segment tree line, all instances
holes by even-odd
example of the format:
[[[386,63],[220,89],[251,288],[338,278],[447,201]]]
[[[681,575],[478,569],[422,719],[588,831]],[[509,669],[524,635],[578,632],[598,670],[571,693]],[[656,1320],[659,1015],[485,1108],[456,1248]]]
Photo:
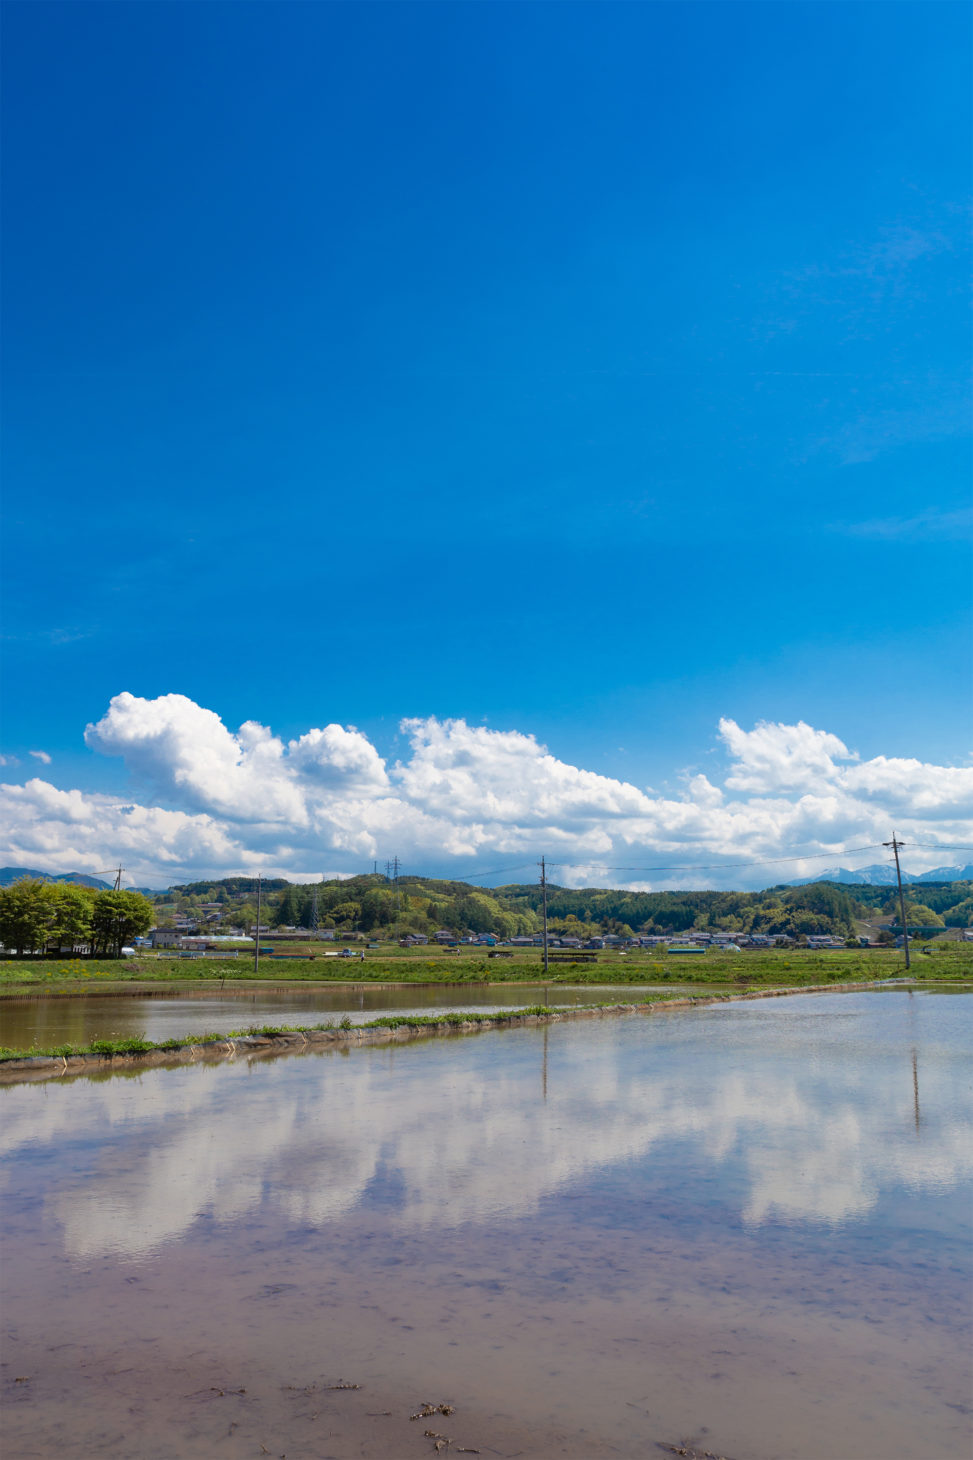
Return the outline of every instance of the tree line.
[[[615,889],[571,889],[548,885],[548,908],[550,933],[586,938],[608,932],[625,936],[711,931],[798,937],[816,932],[851,937],[856,920],[877,912],[898,915],[894,889],[815,883],[800,887],[779,886],[758,892],[726,891],[633,892]],[[280,878],[263,883],[261,921],[271,927],[319,928],[397,938],[411,932],[431,936],[442,927],[456,933],[492,933],[501,938],[538,933],[542,925],[540,885],[518,884],[482,889],[463,882],[404,876],[394,883],[379,873],[312,884],[291,884]],[[220,904],[226,923],[251,929],[256,920],[253,879],[235,878],[174,888],[156,899],[156,913],[163,923],[178,913],[193,915],[204,902]],[[973,920],[973,885],[922,885],[922,904],[908,896],[907,922],[931,927],[966,926]]]
[[[0,942],[5,950],[21,956],[59,950],[64,946],[87,948],[91,957],[120,957],[122,948],[134,938],[145,933],[155,923],[155,908],[146,897],[134,891],[97,890],[66,883],[50,883],[32,879],[22,879],[0,890]]]

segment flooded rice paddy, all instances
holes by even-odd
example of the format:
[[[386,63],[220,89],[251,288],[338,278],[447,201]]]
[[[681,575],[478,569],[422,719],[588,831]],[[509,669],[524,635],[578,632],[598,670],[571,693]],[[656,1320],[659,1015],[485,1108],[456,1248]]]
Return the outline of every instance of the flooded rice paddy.
[[[405,1457],[458,1452],[527,1457],[643,1457],[680,1450],[744,1460],[957,1460],[970,1454],[970,1384],[973,996],[891,991],[804,996],[409,1044],[8,1088],[1,1092],[5,1188],[4,1347],[5,1448],[9,1455],[155,1457]]]
[[[314,1024],[347,1016],[357,1024],[388,1014],[431,1014],[456,1010],[496,1011],[545,1003],[555,1007],[611,1001],[630,1002],[647,997],[654,987],[642,985],[579,987],[518,983],[514,984],[356,985],[229,990],[199,994],[95,994],[39,996],[0,1000],[0,1046],[12,1049],[40,1048],[63,1043],[86,1044],[96,1039],[138,1036],[155,1042],[203,1032],[225,1033],[251,1025]],[[669,993],[679,986],[667,984],[660,986]],[[703,992],[719,992],[710,985]]]

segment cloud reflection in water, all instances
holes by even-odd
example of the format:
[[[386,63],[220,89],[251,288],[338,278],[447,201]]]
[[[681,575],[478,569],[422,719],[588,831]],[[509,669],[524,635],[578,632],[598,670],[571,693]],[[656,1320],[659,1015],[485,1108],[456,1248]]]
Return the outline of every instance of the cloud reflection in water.
[[[836,1225],[863,1217],[886,1192],[943,1193],[973,1175],[969,1083],[957,1075],[970,1002],[966,997],[915,1000],[936,1037],[903,1028],[901,998],[858,995],[760,1006],[617,1020],[411,1046],[289,1058],[273,1062],[148,1072],[137,1079],[16,1087],[4,1092],[4,1156],[37,1162],[45,1174],[38,1198],[63,1229],[66,1250],[79,1259],[109,1253],[139,1258],[184,1235],[203,1214],[229,1224],[262,1207],[277,1210],[283,1223],[318,1228],[352,1215],[379,1181],[394,1176],[394,1197],[384,1207],[386,1220],[405,1229],[529,1216],[545,1198],[590,1184],[622,1164],[651,1171],[705,1172],[715,1179],[725,1209],[750,1226],[782,1221]]]

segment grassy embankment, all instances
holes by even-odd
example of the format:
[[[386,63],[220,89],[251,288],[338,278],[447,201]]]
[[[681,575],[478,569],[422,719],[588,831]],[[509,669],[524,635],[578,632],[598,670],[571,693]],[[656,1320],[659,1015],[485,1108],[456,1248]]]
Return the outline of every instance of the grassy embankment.
[[[189,1045],[226,1044],[228,1040],[259,1036],[273,1036],[294,1033],[305,1034],[330,1030],[420,1028],[439,1029],[444,1025],[459,1027],[470,1024],[502,1024],[528,1015],[549,1016],[553,1011],[545,1005],[532,1005],[527,1007],[488,1013],[473,1011],[439,1013],[435,1015],[382,1016],[363,1024],[354,1025],[349,1017],[311,1025],[253,1025],[226,1033],[206,1032],[155,1042],[136,1036],[98,1039],[85,1044],[62,1043],[43,1047],[33,1046],[27,1051],[0,1047],[0,1065],[7,1061],[36,1056],[64,1058],[83,1054],[125,1055],[159,1051],[175,1051]],[[656,1001],[664,1001],[666,995],[656,995]]]

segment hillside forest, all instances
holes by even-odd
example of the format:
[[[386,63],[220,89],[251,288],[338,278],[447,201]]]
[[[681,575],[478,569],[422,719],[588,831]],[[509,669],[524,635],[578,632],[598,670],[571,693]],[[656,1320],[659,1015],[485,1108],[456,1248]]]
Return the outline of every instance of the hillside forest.
[[[898,922],[898,900],[890,888],[817,883],[799,887],[778,886],[758,892],[722,891],[637,892],[597,888],[577,890],[548,885],[548,914],[550,935],[587,938],[613,932],[623,937],[705,931],[799,937],[813,933],[853,936],[858,921],[891,916]],[[492,933],[501,938],[536,934],[542,927],[542,892],[539,884],[513,884],[485,890],[467,883],[403,876],[393,883],[379,873],[311,884],[292,884],[283,879],[267,880],[262,886],[261,927],[334,930],[336,934],[357,932],[382,939],[417,933],[431,937],[441,928],[456,933]],[[255,882],[249,877],[177,886],[153,897],[160,926],[187,918],[250,930],[256,923]],[[967,927],[973,920],[973,883],[922,884],[922,903],[906,891],[906,918],[910,927],[927,927],[931,933],[949,927]]]

